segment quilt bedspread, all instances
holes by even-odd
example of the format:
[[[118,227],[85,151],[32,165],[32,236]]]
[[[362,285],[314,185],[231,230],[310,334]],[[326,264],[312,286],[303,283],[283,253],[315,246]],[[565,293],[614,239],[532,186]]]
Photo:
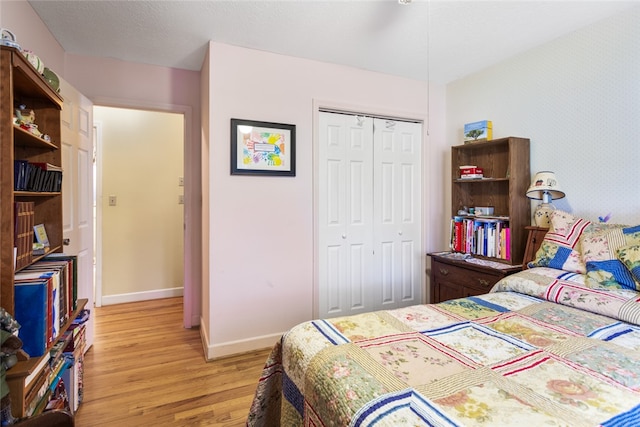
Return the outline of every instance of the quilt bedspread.
[[[275,346],[264,368],[247,421],[249,426],[488,426],[533,425],[556,426],[640,426],[640,295],[637,291],[594,289],[586,286],[583,275],[540,267],[503,278],[489,294],[438,303],[302,323],[288,331]]]

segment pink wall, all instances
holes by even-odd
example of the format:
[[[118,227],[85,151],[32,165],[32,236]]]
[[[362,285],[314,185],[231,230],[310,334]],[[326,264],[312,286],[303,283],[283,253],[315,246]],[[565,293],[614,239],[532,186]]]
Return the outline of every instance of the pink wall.
[[[0,24],[16,32],[19,42],[37,52],[46,64],[95,102],[105,105],[165,109],[173,104],[187,107],[193,114],[189,130],[189,149],[193,163],[185,166],[187,185],[193,189],[187,196],[197,207],[195,217],[185,218],[193,234],[202,232],[205,264],[199,262],[200,241],[184,249],[198,271],[204,274],[202,296],[197,285],[190,297],[194,318],[202,311],[202,333],[208,357],[215,357],[259,347],[271,346],[284,330],[313,317],[313,106],[315,102],[340,106],[353,106],[354,110],[426,118],[426,83],[340,66],[213,43],[201,73],[125,62],[110,59],[66,54],[25,0],[0,2]],[[294,179],[229,176],[229,121],[232,117],[297,124],[297,175]],[[443,191],[442,179],[449,148],[443,136],[444,118],[444,88],[431,86],[431,124],[424,151],[424,200],[425,224],[442,222]],[[442,231],[426,225],[425,230],[425,250],[442,249]],[[203,217],[199,218],[201,202]]]
[[[426,119],[427,92],[425,83],[351,68],[215,43],[211,43],[209,63],[210,103],[209,160],[210,234],[204,237],[208,240],[209,253],[203,255],[210,268],[209,300],[202,303],[209,306],[210,318],[202,321],[208,330],[209,346],[208,357],[215,357],[260,346],[270,346],[276,341],[279,334],[300,322],[311,319],[313,315],[314,188],[313,177],[313,133],[314,101],[329,104],[354,106],[356,110]],[[230,118],[240,118],[297,125],[297,177],[264,177],[230,176]],[[425,177],[429,171],[433,150],[425,146]],[[444,104],[441,97],[430,109],[442,111]],[[433,180],[425,178],[425,191]]]
[[[187,274],[185,286],[185,311],[190,319],[185,319],[185,325],[198,323],[200,319],[201,295],[201,265],[200,230],[202,222],[201,215],[200,143],[201,137],[200,114],[200,73],[191,71],[126,62],[111,59],[67,54],[62,48],[26,0],[0,1],[0,26],[13,32],[22,48],[33,50],[45,64],[96,104],[102,105],[179,112],[185,115],[185,210],[186,235],[190,236],[185,248],[185,270]]]
[[[45,66],[67,80],[64,73],[64,50],[56,40],[30,5],[26,0],[0,1],[0,27],[8,29],[15,34],[18,43],[23,50],[30,50],[40,57]]]
[[[133,63],[108,58],[92,57],[66,54],[67,79],[80,91],[97,105],[177,112],[185,115],[185,151],[184,155],[185,201],[185,236],[184,257],[185,279],[184,288],[185,310],[185,326],[199,325],[201,304],[201,205],[201,177],[200,149],[201,134],[200,111],[200,72]]]

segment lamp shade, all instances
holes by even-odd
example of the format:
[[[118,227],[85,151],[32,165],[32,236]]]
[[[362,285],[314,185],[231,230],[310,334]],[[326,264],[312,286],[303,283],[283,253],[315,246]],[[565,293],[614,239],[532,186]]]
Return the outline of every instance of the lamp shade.
[[[559,186],[554,173],[550,171],[541,171],[536,173],[530,186],[525,195],[530,199],[543,200],[545,194],[551,199],[560,199],[566,196],[565,194]]]

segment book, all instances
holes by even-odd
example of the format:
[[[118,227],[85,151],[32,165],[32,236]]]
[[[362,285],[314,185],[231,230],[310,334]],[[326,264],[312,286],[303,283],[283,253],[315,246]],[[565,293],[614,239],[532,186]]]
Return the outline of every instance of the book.
[[[32,357],[41,357],[46,351],[48,343],[48,327],[49,323],[48,314],[48,308],[49,304],[48,295],[49,294],[48,285],[49,279],[36,279],[29,281],[22,282],[16,281],[14,289],[14,304],[15,318],[21,326],[19,333],[19,337],[23,343],[23,350]]]
[[[77,307],[77,256],[73,255],[69,255],[62,253],[51,253],[46,256],[42,261],[55,260],[64,260],[68,262],[69,266],[69,276],[68,285],[70,289],[69,296],[68,294],[70,312],[73,312]]]
[[[27,189],[30,191],[43,192],[57,192],[61,191],[62,179],[62,168],[49,163],[39,162],[34,162],[30,164],[31,173],[35,176],[33,180],[29,180],[29,185]]]
[[[14,191],[25,191],[27,188],[28,180],[29,162],[25,160],[20,160],[16,159],[14,162]]]
[[[66,323],[74,310],[73,297],[73,273],[71,260],[63,259],[54,259],[46,257],[24,270],[26,271],[49,271],[53,273],[58,280],[59,298],[59,307],[60,325]]]

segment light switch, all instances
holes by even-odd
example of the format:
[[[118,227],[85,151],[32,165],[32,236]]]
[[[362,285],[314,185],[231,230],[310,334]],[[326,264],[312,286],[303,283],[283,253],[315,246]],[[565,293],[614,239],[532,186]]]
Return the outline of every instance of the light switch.
[[[184,186],[184,177],[179,177],[178,181],[178,185],[181,187]]]
[[[116,206],[117,202],[117,197],[114,195],[110,195],[109,198],[109,206]]]
[[[184,204],[184,195],[179,195],[178,202],[178,204],[182,204],[180,205]]]

